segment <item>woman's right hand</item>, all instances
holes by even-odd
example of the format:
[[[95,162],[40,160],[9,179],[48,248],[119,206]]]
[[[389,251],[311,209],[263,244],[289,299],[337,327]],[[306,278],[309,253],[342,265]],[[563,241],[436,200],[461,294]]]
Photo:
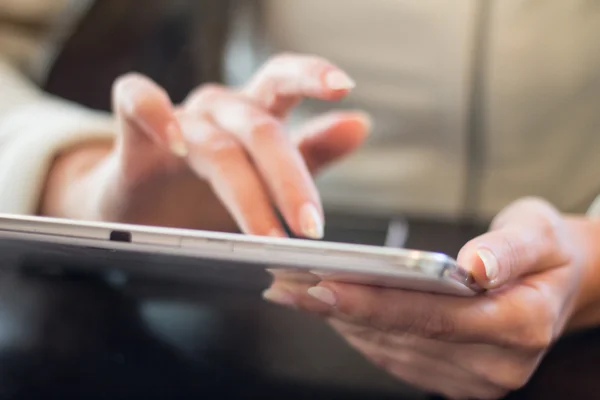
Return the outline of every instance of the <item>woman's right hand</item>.
[[[354,151],[362,142],[369,130],[369,118],[362,112],[336,111],[319,116],[288,136],[283,123],[293,107],[306,97],[335,101],[347,95],[354,84],[342,70],[321,58],[299,55],[281,55],[273,58],[262,67],[246,86],[238,90],[210,84],[195,89],[183,104],[174,107],[165,91],[147,77],[131,74],[118,79],[113,87],[114,110],[119,129],[116,142],[88,144],[72,149],[58,158],[49,176],[42,208],[43,214],[70,218],[112,221],[213,230],[232,230],[237,225],[244,233],[277,236],[284,234],[273,207],[278,209],[295,235],[320,239],[323,231],[323,208],[311,176],[325,166]]]

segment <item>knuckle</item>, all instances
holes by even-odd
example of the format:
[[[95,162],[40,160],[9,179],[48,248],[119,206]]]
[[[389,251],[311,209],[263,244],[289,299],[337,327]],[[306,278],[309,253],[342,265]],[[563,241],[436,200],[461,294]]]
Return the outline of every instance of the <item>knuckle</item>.
[[[426,318],[423,322],[423,326],[424,334],[428,337],[433,339],[451,337],[455,330],[453,320],[443,313],[436,312],[430,314],[426,316]]]
[[[258,116],[251,118],[248,134],[250,142],[257,145],[275,142],[281,140],[282,136],[279,122],[274,119],[262,116]]]
[[[530,378],[531,373],[525,370],[521,364],[522,363],[514,363],[503,373],[490,377],[490,382],[501,389],[506,392],[511,392],[519,390],[523,388],[528,382]]]
[[[515,376],[515,377],[505,381],[502,385],[501,387],[507,392],[512,392],[517,391],[525,387],[529,380],[529,378],[528,377],[520,376]]]
[[[202,158],[210,162],[220,164],[224,161],[228,161],[234,158],[242,156],[245,154],[243,147],[237,140],[227,133],[209,124],[205,125],[203,134],[196,137],[193,143],[196,150]]]
[[[213,101],[225,92],[226,88],[218,84],[212,83],[208,83],[203,85],[202,85],[191,92],[186,103],[187,106],[197,107],[205,104],[209,102]]]
[[[496,359],[474,365],[473,375],[485,385],[503,392],[508,392],[517,390],[523,387],[529,381],[529,376],[522,362],[508,362],[504,359],[500,360]]]
[[[493,391],[500,391],[500,394],[515,391],[520,389],[528,383],[535,368],[537,362],[538,356],[526,355],[520,354],[516,356],[510,353],[504,353],[498,357],[498,354],[488,354],[486,361],[480,359],[478,363],[473,363],[471,371],[474,377],[483,384],[483,386]]]
[[[543,238],[549,246],[555,247],[559,247],[562,241],[561,234],[563,225],[562,220],[559,216],[548,216],[548,217],[540,219],[539,225],[540,233]]]
[[[372,327],[384,334],[397,332],[401,329],[401,325],[404,319],[399,315],[397,310],[392,307],[390,302],[382,301],[380,307],[377,308],[373,307],[368,307],[357,316],[358,321],[368,327]]]
[[[286,65],[290,62],[293,62],[294,60],[299,58],[299,55],[293,52],[285,51],[286,52],[281,52],[270,57],[265,65],[268,67],[278,67],[282,65]]]
[[[393,365],[393,362],[388,356],[372,352],[367,352],[365,355],[368,360],[369,360],[376,366],[383,370],[388,370],[392,369]]]
[[[213,83],[203,84],[200,88],[198,88],[196,93],[199,98],[208,99],[217,96],[221,94],[226,90],[223,86]]]
[[[500,246],[502,250],[501,264],[504,264],[499,266],[501,270],[505,270],[508,276],[518,276],[518,272],[516,269],[519,267],[520,261],[523,257],[523,248],[514,243],[514,237],[505,236],[500,237],[501,244]]]
[[[132,73],[120,77],[115,81],[113,89],[114,99],[127,114],[134,115],[141,115],[154,112],[157,106],[165,105],[170,103],[169,97],[163,88],[153,83],[147,78],[139,74]]]
[[[218,164],[222,164],[231,160],[245,155],[244,151],[241,145],[234,139],[226,135],[216,135],[212,139],[207,141],[204,150],[208,159]]]
[[[134,72],[130,72],[116,78],[114,82],[114,88],[120,88],[132,85],[136,85],[143,84],[148,82],[148,78],[143,75],[139,73]]]
[[[401,349],[393,353],[393,359],[396,364],[410,365],[418,365],[422,360],[422,356],[419,356],[419,354],[412,350],[408,349]]]
[[[558,214],[558,213],[554,206],[546,200],[540,197],[528,196],[517,200],[510,204],[506,209],[510,211],[521,210],[526,210],[530,211],[534,214],[540,214],[547,215]]]
[[[375,331],[367,326],[356,325],[352,325],[350,329],[346,327],[345,333],[361,341],[371,342],[376,331]]]
[[[541,353],[552,345],[555,339],[554,335],[555,335],[553,328],[546,324],[540,324],[540,326],[530,326],[522,330],[520,342],[520,346],[526,350],[533,353]]]
[[[557,215],[542,219],[542,223],[540,235],[547,250],[547,257],[551,257],[551,261],[556,265],[563,264],[573,261],[575,253],[566,234],[565,223],[564,219],[559,215]]]
[[[153,84],[151,80],[145,76],[137,73],[128,73],[117,78],[114,82],[113,86],[115,91],[120,94],[126,92],[137,94],[140,90],[147,89],[152,87],[156,90],[162,94],[165,94],[164,90],[158,86]]]
[[[445,314],[432,309],[420,310],[420,312],[413,315],[406,329],[407,333],[432,339],[446,338],[453,335],[455,331],[453,320]]]
[[[279,71],[283,68],[290,68],[292,65],[301,66],[311,71],[318,70],[322,67],[331,65],[328,61],[321,57],[313,55],[302,55],[291,52],[282,52],[270,58],[266,65],[266,70],[271,71]]]
[[[517,200],[513,203],[515,206],[534,207],[540,207],[538,206],[547,207],[551,205],[547,201],[540,197],[536,196],[526,196],[521,199]]]
[[[441,311],[430,304],[422,307],[418,307],[408,310],[404,308],[398,308],[395,302],[391,300],[389,301],[382,301],[377,308],[369,308],[358,318],[367,326],[373,327],[384,334],[405,335],[433,339],[442,339],[450,337],[454,335],[456,331],[454,320],[447,314]]]
[[[542,198],[529,196],[519,199],[511,203],[500,212],[493,220],[491,226],[493,228],[503,224],[510,216],[520,213],[527,215],[544,216],[554,218],[560,217],[560,213],[555,208],[552,204]]]
[[[523,350],[530,354],[540,354],[553,344],[556,338],[555,322],[559,319],[559,311],[549,305],[545,299],[540,296],[532,296],[531,301],[525,306],[520,308],[518,314],[516,327],[512,336],[510,345]]]
[[[290,70],[289,66],[294,64],[294,60],[298,57],[291,53],[287,52],[283,52],[272,56],[263,65],[257,73],[257,77],[261,83],[261,85],[265,85],[267,82],[272,83],[270,81],[273,76],[278,76],[282,74],[282,72],[288,71]]]
[[[370,343],[372,346],[380,348],[389,348],[394,347],[394,343],[387,334],[366,327],[364,328],[358,329],[353,332],[353,336],[357,339],[364,342]]]

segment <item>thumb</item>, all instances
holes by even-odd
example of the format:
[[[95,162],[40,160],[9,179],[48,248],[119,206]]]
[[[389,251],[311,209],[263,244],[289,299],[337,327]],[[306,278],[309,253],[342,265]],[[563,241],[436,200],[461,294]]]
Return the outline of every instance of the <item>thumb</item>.
[[[351,153],[361,145],[367,136],[371,128],[371,120],[367,114],[360,112],[338,112],[326,113],[310,121],[294,134],[294,139],[302,155],[309,170],[313,175],[329,164]]]
[[[492,225],[492,231],[474,239],[465,245],[461,250],[458,256],[458,263],[471,271],[476,281],[482,286],[489,289],[497,288],[524,276],[537,273],[569,263],[570,252],[566,251],[565,238],[566,225],[560,213],[543,201],[527,199],[513,204],[500,214]]]
[[[121,130],[120,145],[132,149],[139,150],[140,145],[153,145],[168,150],[176,156],[182,157],[187,154],[187,148],[181,128],[175,115],[174,108],[166,92],[150,79],[142,75],[132,73],[123,76],[116,80],[113,89],[113,108],[118,120]]]

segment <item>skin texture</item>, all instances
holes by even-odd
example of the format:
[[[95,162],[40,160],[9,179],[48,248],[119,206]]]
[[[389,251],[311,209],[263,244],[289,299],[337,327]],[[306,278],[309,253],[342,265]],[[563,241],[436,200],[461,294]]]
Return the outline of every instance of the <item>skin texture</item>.
[[[144,76],[128,74],[115,82],[113,91],[114,113],[120,128],[115,143],[88,143],[59,155],[50,173],[40,211],[43,215],[226,231],[240,230],[247,234],[282,236],[283,232],[272,206],[276,206],[296,235],[318,238],[323,234],[322,205],[312,177],[323,168],[358,149],[370,129],[368,117],[359,111],[336,111],[317,117],[295,132],[286,133],[285,118],[305,96],[334,102],[345,97],[354,85],[345,73],[325,60],[308,56],[284,54],[270,60],[247,85],[237,90],[210,84],[193,90],[185,102],[175,107],[161,88]],[[473,299],[327,282],[301,283],[291,275],[276,275],[272,286],[263,296],[268,300],[324,317],[355,348],[390,374],[424,389],[453,398],[497,398],[526,384],[551,344],[566,331],[599,325],[600,319],[600,245],[600,223],[581,217],[564,216],[541,199],[523,199],[509,206],[496,217],[488,233],[465,244],[458,257],[459,264],[471,270],[478,282],[490,291]]]

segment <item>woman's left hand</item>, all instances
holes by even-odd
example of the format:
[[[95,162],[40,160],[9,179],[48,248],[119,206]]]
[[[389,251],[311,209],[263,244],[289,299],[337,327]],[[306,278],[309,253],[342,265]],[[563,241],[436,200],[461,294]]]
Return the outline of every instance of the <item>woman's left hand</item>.
[[[598,280],[591,265],[591,253],[597,251],[590,238],[598,239],[597,226],[584,219],[566,218],[545,202],[528,198],[511,205],[495,218],[490,232],[473,240],[464,246],[458,257],[459,264],[471,270],[479,283],[490,289],[486,294],[471,298],[464,298],[323,281],[313,286],[278,277],[265,295],[267,299],[326,317],[343,337],[370,360],[397,377],[427,391],[453,398],[498,398],[521,387],[528,382],[547,350],[571,322],[574,314],[594,301],[593,288]]]

